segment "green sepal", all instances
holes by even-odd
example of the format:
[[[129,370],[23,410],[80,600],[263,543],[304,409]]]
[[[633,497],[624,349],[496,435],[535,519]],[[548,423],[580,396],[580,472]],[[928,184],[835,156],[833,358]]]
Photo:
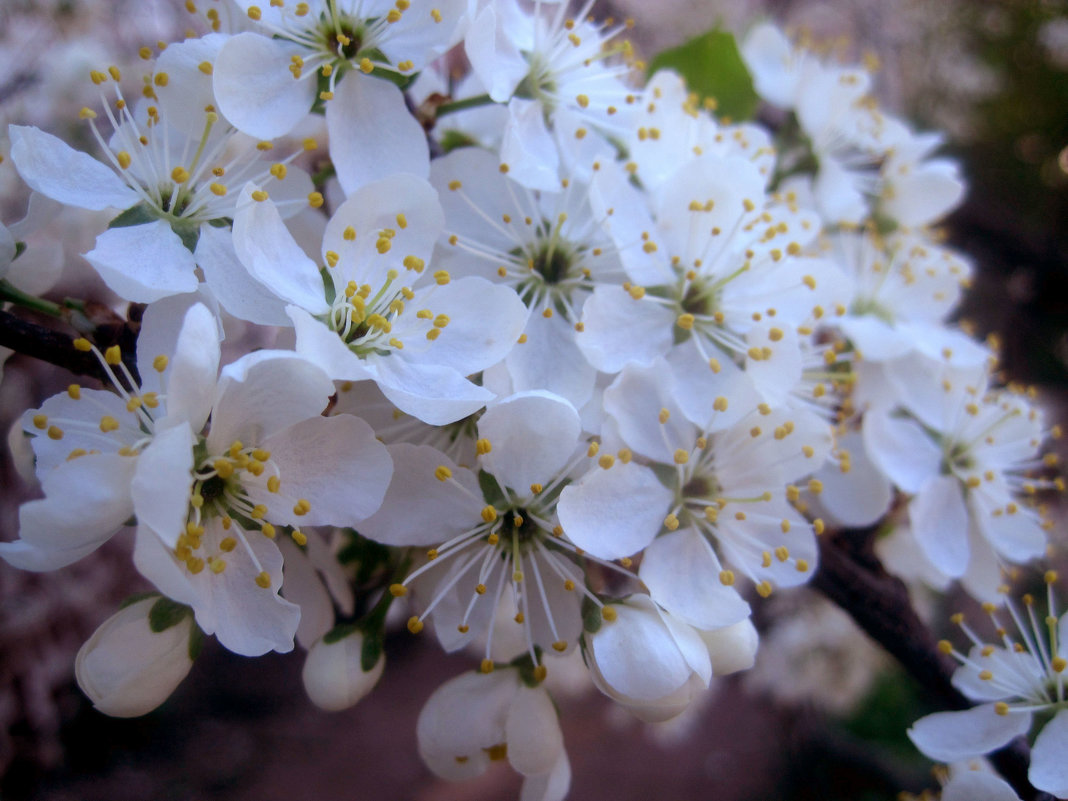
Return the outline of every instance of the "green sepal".
[[[15,246],[15,252],[13,260],[16,259],[26,250],[27,246],[25,242],[21,241],[16,241]]]
[[[596,605],[589,596],[584,596],[581,609],[584,630],[592,634],[598,632],[603,623],[603,619],[600,607]]]
[[[112,219],[108,224],[109,229],[114,228],[135,226],[152,222],[160,218],[157,210],[153,207],[146,203],[142,202],[122,212]]]
[[[181,222],[171,221],[171,227],[173,232],[179,237],[183,244],[191,253],[195,253],[199,238],[200,228],[200,224],[191,224],[187,222]]]
[[[478,146],[479,143],[472,137],[464,133],[454,129],[450,129],[445,131],[439,142],[443,153],[447,154],[455,150],[467,147]]]
[[[206,635],[202,631],[199,626],[194,623],[191,628],[188,645],[188,652],[190,660],[195,660],[201,652],[206,639]]]
[[[119,611],[143,600],[154,597],[161,597],[158,592],[147,591],[129,596],[122,601],[119,606]]]
[[[380,633],[375,634],[365,634],[361,652],[361,669],[366,673],[371,672],[382,658],[383,652],[383,639]]]
[[[485,470],[479,470],[478,482],[486,502],[499,509],[504,509],[510,507],[496,479]]]
[[[745,120],[753,117],[760,100],[754,88],[752,78],[742,58],[733,34],[719,29],[713,29],[678,46],[661,52],[651,60],[648,71],[650,76],[662,69],[674,70],[683,77],[690,91],[695,92],[702,101],[710,98],[716,101],[717,115],[735,120]]]
[[[535,688],[539,686],[541,682],[535,677],[535,670],[537,666],[535,659],[540,662],[542,651],[541,647],[535,646],[535,658],[532,658],[529,653],[525,653],[515,658],[509,665],[515,667],[523,684],[530,688]]]
[[[154,633],[160,633],[182,622],[185,617],[192,614],[192,608],[165,597],[160,597],[149,611],[148,620],[150,628]]]
[[[334,644],[359,631],[359,627],[355,624],[351,623],[339,624],[323,635],[322,639],[323,643],[329,645]]]

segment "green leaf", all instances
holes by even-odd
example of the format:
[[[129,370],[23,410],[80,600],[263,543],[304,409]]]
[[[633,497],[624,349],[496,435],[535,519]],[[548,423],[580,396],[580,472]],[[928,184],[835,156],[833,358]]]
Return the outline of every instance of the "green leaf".
[[[381,634],[365,636],[361,652],[361,669],[366,673],[371,672],[378,663],[382,656],[383,650],[383,642]]]
[[[750,74],[739,52],[735,38],[731,33],[714,29],[679,46],[662,52],[653,58],[649,66],[649,75],[663,69],[674,70],[682,76],[690,90],[697,93],[701,100],[715,99],[717,115],[735,120],[752,119],[759,102]]]
[[[182,622],[185,617],[192,614],[192,608],[162,596],[152,607],[149,612],[148,619],[150,629],[156,633],[160,633]]]

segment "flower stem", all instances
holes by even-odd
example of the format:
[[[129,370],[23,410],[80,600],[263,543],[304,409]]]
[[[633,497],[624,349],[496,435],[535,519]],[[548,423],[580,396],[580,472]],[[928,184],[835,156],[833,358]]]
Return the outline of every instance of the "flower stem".
[[[45,315],[62,320],[67,316],[65,306],[39,298],[19,290],[6,280],[0,278],[0,301],[11,302]]]
[[[487,93],[477,96],[449,102],[437,106],[435,116],[439,118],[448,114],[464,110],[493,104],[494,102]]]

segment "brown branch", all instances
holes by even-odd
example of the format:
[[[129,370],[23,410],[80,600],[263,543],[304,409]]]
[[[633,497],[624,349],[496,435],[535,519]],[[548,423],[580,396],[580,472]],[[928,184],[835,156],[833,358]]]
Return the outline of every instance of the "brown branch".
[[[871,549],[874,529],[844,531],[820,539],[820,566],[811,584],[851,616],[857,625],[897,660],[911,677],[917,681],[940,708],[948,710],[968,709],[972,704],[952,683],[953,664],[938,651],[936,637],[914,611],[903,581],[887,573]],[[1024,738],[1019,738],[1007,746],[989,755],[989,760],[1024,801],[1052,801],[1052,797],[1033,788],[1028,781],[1029,749]]]
[[[82,352],[75,349],[72,336],[24,319],[10,312],[0,310],[0,346],[9,348],[15,352],[36,358],[67,370],[74,374],[94,377],[108,385],[110,380],[96,357],[90,352]],[[101,349],[117,343],[121,348],[124,362],[136,379],[138,375],[135,361],[136,323],[131,325],[108,313],[109,319],[98,323],[94,329],[94,340]]]

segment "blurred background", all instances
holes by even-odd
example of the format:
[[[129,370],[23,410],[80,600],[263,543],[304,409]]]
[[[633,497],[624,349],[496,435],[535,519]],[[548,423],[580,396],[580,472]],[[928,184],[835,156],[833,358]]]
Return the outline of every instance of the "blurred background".
[[[210,642],[187,680],[160,710],[140,720],[113,720],[96,713],[72,682],[76,649],[125,596],[146,588],[128,562],[129,541],[119,537],[91,557],[54,574],[34,575],[0,566],[0,798],[63,801],[178,799],[484,799],[517,798],[520,779],[503,764],[473,782],[446,785],[433,778],[416,754],[415,720],[424,701],[443,680],[475,665],[471,658],[443,656],[432,641],[397,633],[386,643],[387,669],[377,691],[347,713],[321,713],[303,696],[300,653],[244,660]],[[646,58],[716,24],[741,34],[754,19],[768,15],[853,60],[874,54],[881,66],[876,82],[881,102],[922,128],[946,132],[945,152],[960,159],[971,187],[967,200],[945,225],[947,239],[975,261],[978,275],[960,313],[980,337],[993,333],[1000,341],[1008,376],[1036,385],[1055,419],[1063,419],[1068,395],[1068,3],[1058,0],[851,0],[845,1],[616,0],[594,8],[599,16],[635,17],[634,42]],[[581,669],[553,671],[573,775],[570,798],[586,801],[662,799],[885,801],[935,785],[928,766],[903,736],[908,724],[929,710],[920,691],[839,611],[812,591],[800,591],[756,605],[762,645],[754,670],[715,684],[702,704],[669,724],[643,725],[585,686]],[[87,71],[111,63],[135,66],[140,45],[179,38],[191,21],[179,0],[3,0],[0,9],[0,152],[7,156],[6,124],[37,124],[78,147],[91,147],[77,110],[97,102]],[[110,299],[80,258],[107,220],[63,213],[38,236],[45,270],[62,271],[54,295]],[[63,372],[16,354],[2,364],[0,432],[7,432],[21,413],[72,381]],[[38,492],[26,471],[26,448],[16,435],[0,460],[0,540],[16,537],[18,504]],[[0,219],[17,221],[25,210],[26,192],[7,159],[0,164]],[[916,598],[936,630],[945,628],[960,599]]]

